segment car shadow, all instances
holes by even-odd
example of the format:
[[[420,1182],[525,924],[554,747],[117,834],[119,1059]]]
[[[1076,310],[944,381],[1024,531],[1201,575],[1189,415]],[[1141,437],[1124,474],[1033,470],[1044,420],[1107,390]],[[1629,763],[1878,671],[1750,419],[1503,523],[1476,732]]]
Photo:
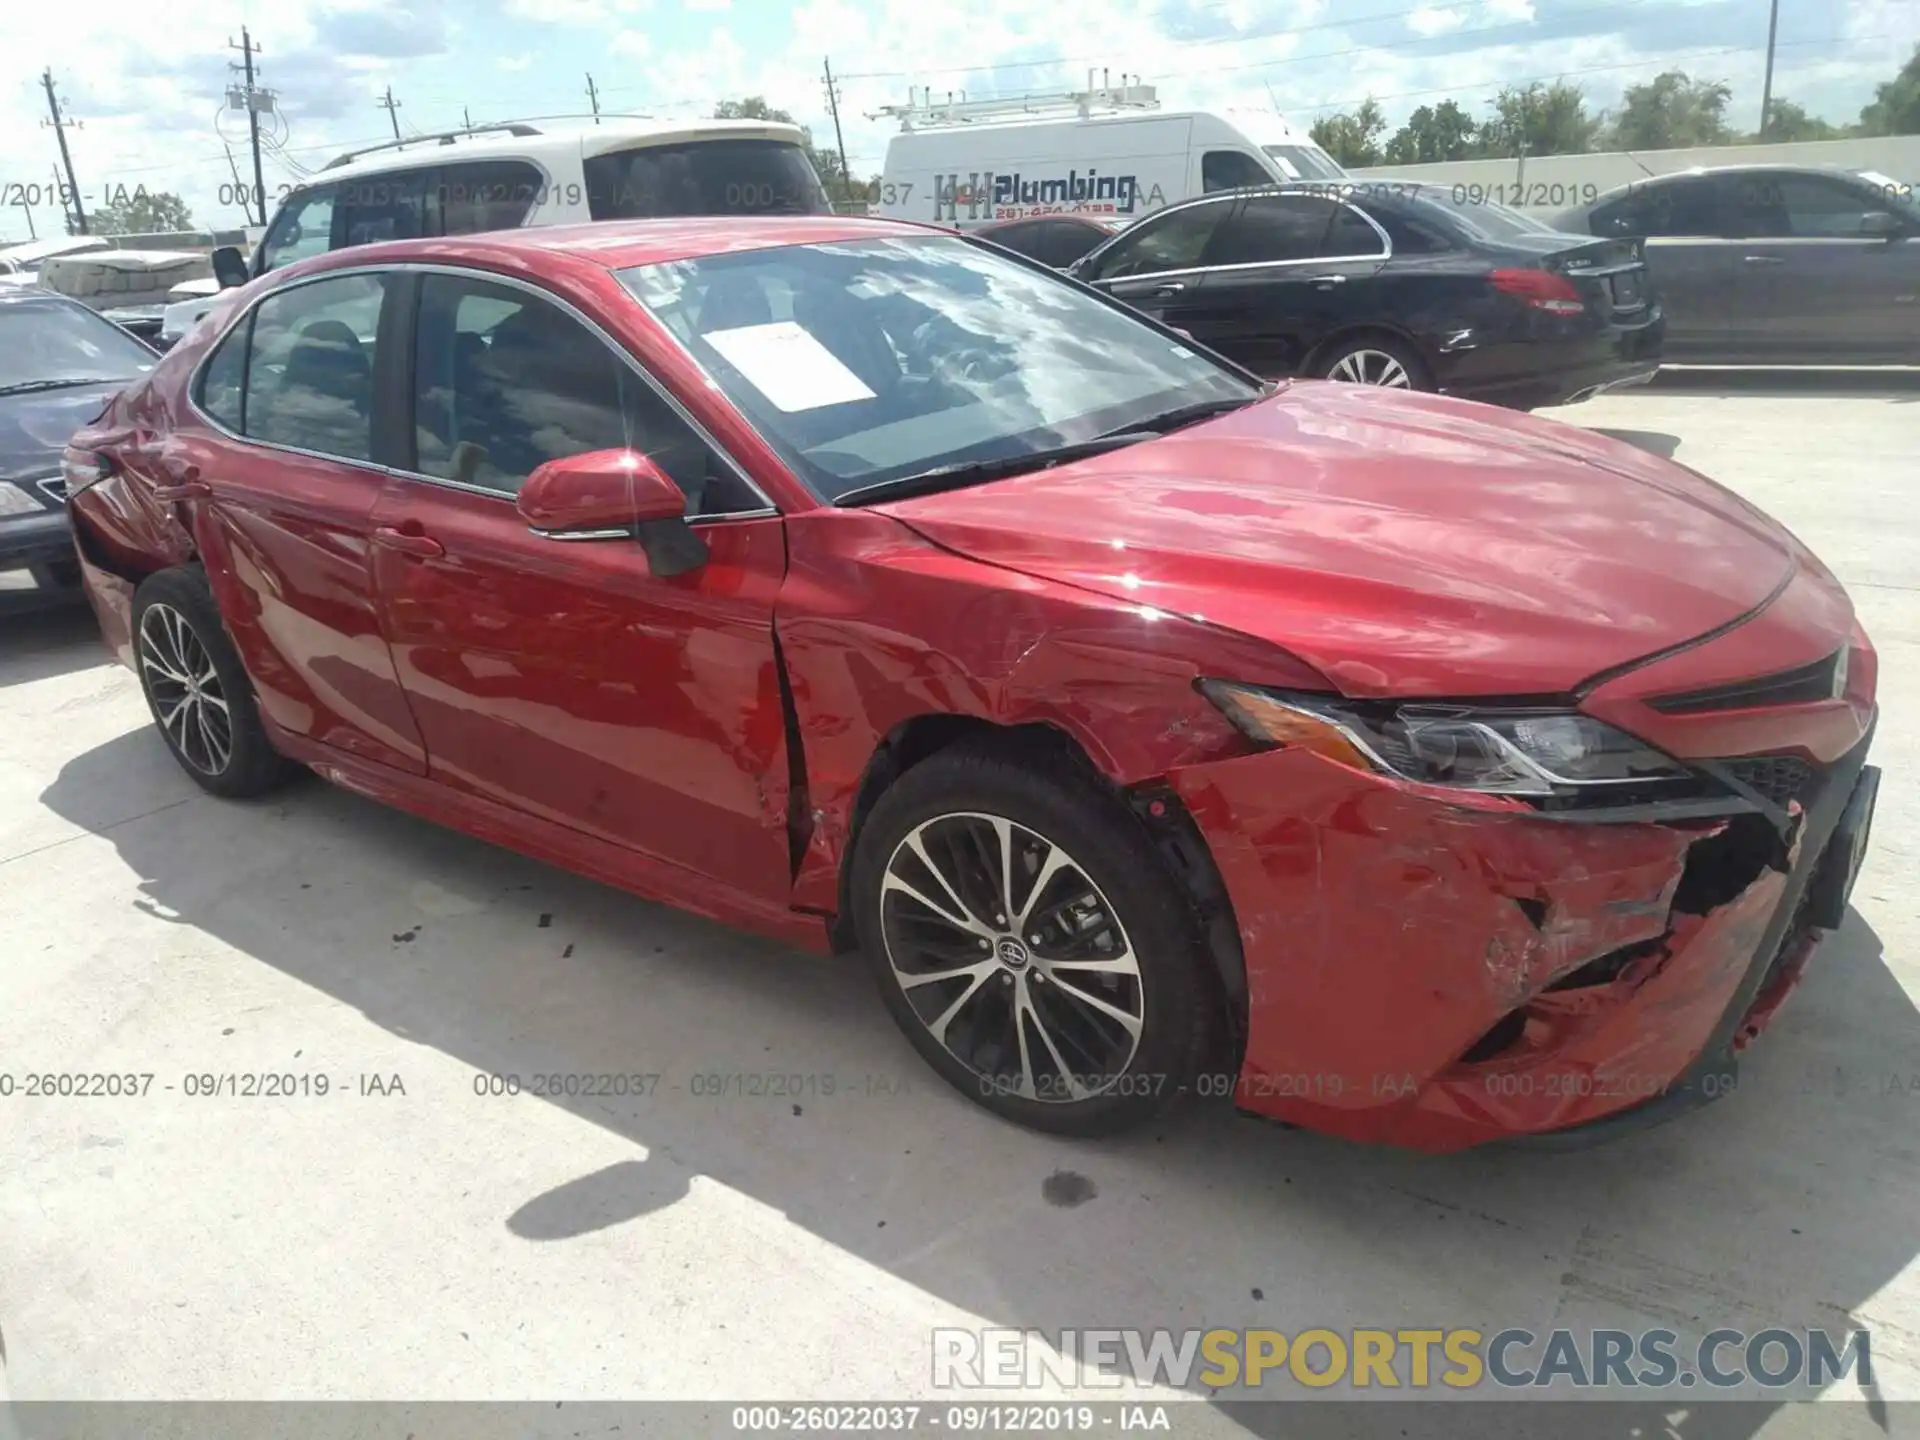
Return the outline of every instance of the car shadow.
[[[608,1230],[681,1201],[697,1177],[751,1197],[847,1253],[994,1325],[1035,1329],[1399,1326],[1670,1328],[1693,1338],[1715,1328],[1866,1328],[1918,1365],[1920,1338],[1888,1324],[1874,1301],[1920,1254],[1914,1126],[1920,1115],[1920,1019],[1858,913],[1822,945],[1808,979],[1752,1054],[1737,1093],[1668,1125],[1574,1153],[1496,1147],[1442,1158],[1356,1146],[1239,1118],[1219,1103],[1194,1103],[1150,1129],[1116,1140],[1074,1143],[998,1122],[933,1077],[893,1026],[858,961],[808,958],[434,826],[316,783],[250,805],[204,801],[101,831],[140,882],[139,908],[195,928],[357,1010],[395,1036],[453,1058],[476,1076],[658,1074],[653,1094],[550,1100],[633,1144],[635,1158],[588,1170],[499,1214],[502,1238],[549,1245]],[[40,797],[55,813],[86,826],[97,799],[149,769],[161,742],[143,727],[74,757]],[[1396,1406],[1340,1406],[1356,1434],[1496,1434],[1531,1407],[1433,1404],[1415,1423]],[[1625,1435],[1637,1407],[1575,1405],[1553,1433]],[[1686,1436],[1752,1436],[1774,1407],[1720,1404]],[[1262,1434],[1286,1431],[1282,1416],[1236,1409],[1233,1391],[1213,1395],[1223,1418]],[[1671,1390],[1644,1411],[1656,1419],[1679,1401]]]
[[[38,592],[0,592],[0,688],[68,674],[105,663],[110,657],[101,639],[97,620],[85,601],[69,595],[56,599],[38,598]]]
[[[1664,458],[1672,458],[1682,444],[1679,437],[1665,433],[1602,427],[1589,427],[1593,433],[1609,437]]]

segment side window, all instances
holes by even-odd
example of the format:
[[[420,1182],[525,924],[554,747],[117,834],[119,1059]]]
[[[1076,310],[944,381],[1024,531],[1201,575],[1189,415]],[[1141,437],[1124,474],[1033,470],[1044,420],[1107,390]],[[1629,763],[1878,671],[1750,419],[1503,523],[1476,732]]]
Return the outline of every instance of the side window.
[[[236,433],[244,433],[244,386],[247,352],[253,317],[249,315],[225,337],[202,370],[198,400],[200,407],[223,427]]]
[[[244,434],[253,439],[352,460],[372,460],[373,356],[385,286],[382,276],[349,275],[300,285],[268,297],[255,309],[245,369]]]
[[[1102,256],[1095,279],[1116,279],[1198,267],[1214,235],[1236,206],[1230,200],[1189,206],[1141,223],[1141,227]]]
[[[1375,220],[1386,230],[1395,253],[1401,255],[1423,255],[1444,253],[1455,248],[1454,242],[1444,231],[1422,219],[1389,207],[1377,207],[1371,212]]]
[[[276,217],[262,245],[261,273],[328,251],[332,248],[332,228],[338,187],[331,185],[289,198]]]
[[[436,192],[442,235],[458,235],[521,227],[546,185],[540,169],[526,161],[505,160],[449,164],[441,170]]]
[[[1268,195],[1249,198],[1221,231],[1205,257],[1208,266],[1311,260],[1323,253],[1323,241],[1340,206],[1324,197],[1300,195]]]
[[[1861,237],[1865,214],[1887,208],[1879,199],[1842,182],[1824,177],[1789,174],[1761,175],[1748,179],[1740,176],[1734,183],[1743,237]]]
[[[1384,255],[1385,249],[1380,232],[1360,211],[1348,205],[1338,205],[1322,246],[1322,254],[1330,258],[1349,257],[1368,257]]]
[[[416,467],[421,473],[513,495],[535,468],[549,460],[600,450],[630,448],[646,453],[687,495],[689,518],[761,508],[763,502],[729,470],[661,396],[602,341],[556,305],[524,290],[473,278],[431,274],[423,278],[417,319],[414,392]]]
[[[1592,232],[1606,236],[1720,237],[1724,232],[1715,185],[1708,179],[1689,179],[1632,190],[1618,200],[1593,212]]]
[[[421,171],[372,176],[342,183],[338,207],[340,213],[336,230],[343,248],[390,240],[418,238],[428,233],[425,216],[429,173]]]
[[[1244,152],[1232,150],[1212,150],[1204,153],[1202,163],[1202,186],[1203,193],[1272,183],[1273,177],[1259,162]]]

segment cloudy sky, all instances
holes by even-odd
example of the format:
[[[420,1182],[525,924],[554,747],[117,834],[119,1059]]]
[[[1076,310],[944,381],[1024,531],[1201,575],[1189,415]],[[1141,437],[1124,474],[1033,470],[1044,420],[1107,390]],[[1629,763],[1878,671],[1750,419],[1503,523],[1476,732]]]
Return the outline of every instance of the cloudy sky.
[[[1080,86],[1092,67],[1143,75],[1171,106],[1273,106],[1302,121],[1375,95],[1396,123],[1417,105],[1452,97],[1478,115],[1500,84],[1565,77],[1585,86],[1596,110],[1615,102],[1623,88],[1672,66],[1731,84],[1735,125],[1756,124],[1769,0],[1159,0],[945,0],[933,5],[881,0],[438,0],[251,0],[191,10],[162,0],[86,0],[86,4],[10,3],[0,17],[0,237],[26,238],[20,200],[36,200],[39,234],[58,233],[58,205],[48,194],[57,154],[39,73],[49,65],[65,107],[85,124],[70,136],[82,192],[98,204],[107,186],[179,192],[201,225],[242,224],[224,139],[247,177],[244,115],[219,113],[240,23],[249,25],[282,110],[265,170],[270,194],[349,145],[389,137],[388,115],[375,102],[391,85],[403,133],[484,121],[585,111],[590,71],[607,110],[675,117],[705,114],[718,99],[759,93],[831,138],[821,66],[829,58],[842,83],[842,121],[855,174],[879,171],[891,122],[867,117],[918,84],[977,97]],[[1829,118],[1849,120],[1920,41],[1920,0],[1782,0],[1775,91]]]

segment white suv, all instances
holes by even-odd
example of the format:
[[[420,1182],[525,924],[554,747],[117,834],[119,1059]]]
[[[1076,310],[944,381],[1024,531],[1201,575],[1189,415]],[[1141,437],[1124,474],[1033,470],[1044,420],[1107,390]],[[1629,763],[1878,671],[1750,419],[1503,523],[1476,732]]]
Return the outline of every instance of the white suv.
[[[383,240],[659,216],[761,213],[828,213],[832,208],[806,151],[804,132],[796,125],[757,120],[609,121],[557,130],[516,122],[396,141],[343,155],[296,188],[289,186],[250,263],[232,246],[213,252],[214,269],[222,286],[235,286],[282,265],[326,251]],[[159,339],[168,346],[187,334],[216,303],[212,294],[188,297],[166,308]]]

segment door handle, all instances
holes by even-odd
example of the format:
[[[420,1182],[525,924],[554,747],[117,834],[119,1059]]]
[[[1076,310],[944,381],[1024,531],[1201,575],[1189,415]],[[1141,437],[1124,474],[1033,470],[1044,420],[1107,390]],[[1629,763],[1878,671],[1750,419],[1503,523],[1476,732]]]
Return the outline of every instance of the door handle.
[[[1756,255],[1750,254],[1743,257],[1743,263],[1750,265],[1779,265],[1784,264],[1784,257],[1768,255]]]
[[[1329,287],[1343,285],[1347,282],[1348,277],[1342,274],[1332,274],[1312,277],[1310,283],[1320,287]]]
[[[373,530],[371,538],[374,544],[408,555],[423,558],[441,557],[445,554],[444,546],[438,541],[423,534],[410,533],[391,527],[378,527]]]
[[[1185,282],[1169,282],[1156,285],[1148,292],[1154,297],[1166,297],[1176,295],[1183,292],[1186,287]]]

